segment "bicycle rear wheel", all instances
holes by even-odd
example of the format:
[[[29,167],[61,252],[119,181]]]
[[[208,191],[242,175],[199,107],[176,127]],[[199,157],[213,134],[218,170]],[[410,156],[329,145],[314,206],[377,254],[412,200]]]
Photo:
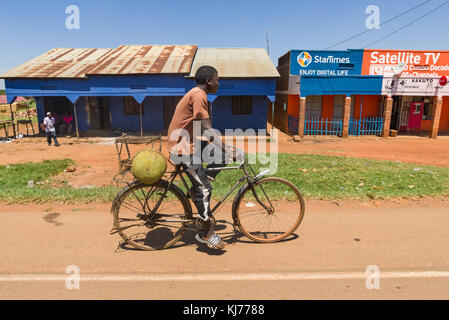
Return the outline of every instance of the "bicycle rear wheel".
[[[134,184],[128,187],[121,192],[114,201],[112,208],[114,220],[112,233],[118,232],[125,242],[136,248],[144,250],[158,250],[170,247],[180,239],[185,231],[188,222],[191,222],[192,216],[191,206],[183,193],[173,185],[168,189],[169,183],[163,180],[150,185],[139,183]]]
[[[237,219],[239,230],[249,238],[257,242],[268,243],[279,241],[286,238],[290,235],[298,228],[302,221],[305,209],[305,204],[302,196],[297,188],[290,182],[284,179],[276,177],[269,177],[259,180],[254,184],[252,189],[250,185],[239,195],[236,203],[234,215]]]

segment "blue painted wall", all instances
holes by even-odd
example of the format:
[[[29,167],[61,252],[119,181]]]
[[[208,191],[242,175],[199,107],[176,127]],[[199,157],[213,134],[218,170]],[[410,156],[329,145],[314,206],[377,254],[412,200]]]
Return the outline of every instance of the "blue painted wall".
[[[45,118],[45,111],[44,107],[43,98],[37,98],[36,100],[36,104],[37,114],[38,122],[39,124],[43,123],[43,119]]]
[[[85,79],[5,79],[5,89],[8,100],[16,96],[66,96],[72,101],[81,96],[134,96],[138,98],[146,96],[159,96],[182,95],[194,86],[194,80],[185,78],[184,75],[159,75],[127,76],[91,76]]]
[[[77,112],[78,125],[79,131],[86,131],[90,130],[90,126],[88,122],[88,118],[86,108],[87,101],[84,97],[80,97],[76,103],[75,104],[75,105]],[[73,129],[74,131],[75,129],[75,125]]]
[[[252,114],[248,115],[232,115],[232,96],[219,96],[214,102],[212,106],[212,127],[222,131],[226,129],[233,129],[240,128],[244,130],[251,128],[256,130],[259,129],[266,129],[267,119],[267,107],[268,101],[266,97],[262,96],[252,96]]]
[[[350,96],[351,94],[370,95],[381,95],[383,76],[358,76],[336,77],[323,77],[315,76],[317,77],[301,76],[300,80],[301,82],[301,89],[300,93],[301,97],[305,97],[309,95],[345,95]]]
[[[139,115],[124,115],[124,101],[123,97],[109,97],[109,107],[111,118],[110,128],[113,129],[121,128],[127,131],[140,131],[140,119]],[[163,129],[163,97],[156,97],[146,97],[143,103],[144,113],[142,118],[143,128],[144,131],[159,131]]]

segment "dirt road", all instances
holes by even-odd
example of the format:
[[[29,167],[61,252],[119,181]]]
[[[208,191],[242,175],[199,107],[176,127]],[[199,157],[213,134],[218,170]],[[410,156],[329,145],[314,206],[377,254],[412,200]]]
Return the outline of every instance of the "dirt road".
[[[34,207],[4,206],[0,209],[0,299],[89,299],[93,298],[126,299],[359,299],[449,299],[449,247],[447,227],[449,223],[449,199],[425,200],[398,203],[392,202],[369,205],[364,202],[335,204],[309,202],[303,223],[290,241],[273,244],[257,244],[236,236],[230,224],[230,208],[224,208],[217,213],[218,232],[228,243],[225,252],[214,252],[196,243],[191,232],[187,233],[174,248],[162,251],[148,252],[118,247],[121,237],[108,234],[112,226],[112,218],[106,205],[87,205],[76,207],[43,205]],[[76,266],[80,271],[80,289],[66,289],[67,266]],[[366,289],[367,277],[365,273],[368,266],[376,266],[380,272],[379,289]]]

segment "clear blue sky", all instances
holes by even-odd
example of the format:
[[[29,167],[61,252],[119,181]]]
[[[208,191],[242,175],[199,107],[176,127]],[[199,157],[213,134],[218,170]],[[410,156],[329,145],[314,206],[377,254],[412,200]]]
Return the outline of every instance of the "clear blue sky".
[[[218,0],[126,0],[39,0],[20,0],[10,1],[2,0],[0,15],[1,44],[0,48],[0,73],[8,70],[55,47],[95,47],[112,48],[122,44],[195,44],[201,47],[266,47],[265,28],[269,33],[270,56],[276,66],[279,57],[291,49],[323,49],[339,41],[366,30],[365,23],[367,16],[364,9],[371,4],[379,7],[381,23],[426,0],[351,0],[347,1],[323,0],[310,1]],[[449,35],[448,31],[449,4],[437,11],[399,32],[371,46],[369,48],[439,50],[449,50]],[[421,7],[383,26],[378,30],[373,30],[362,36],[342,44],[332,49],[359,48],[403,26],[446,1],[442,0],[432,0]],[[80,12],[80,30],[68,30],[65,26],[67,5],[78,5]],[[5,86],[0,79],[0,89]]]

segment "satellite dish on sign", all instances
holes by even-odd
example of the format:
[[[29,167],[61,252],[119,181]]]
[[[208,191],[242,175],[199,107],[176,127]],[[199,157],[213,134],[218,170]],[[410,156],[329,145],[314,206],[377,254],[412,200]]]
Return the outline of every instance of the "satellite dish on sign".
[[[407,65],[403,62],[402,62],[398,64],[392,68],[393,73],[398,76],[399,75],[403,72],[406,66]]]

